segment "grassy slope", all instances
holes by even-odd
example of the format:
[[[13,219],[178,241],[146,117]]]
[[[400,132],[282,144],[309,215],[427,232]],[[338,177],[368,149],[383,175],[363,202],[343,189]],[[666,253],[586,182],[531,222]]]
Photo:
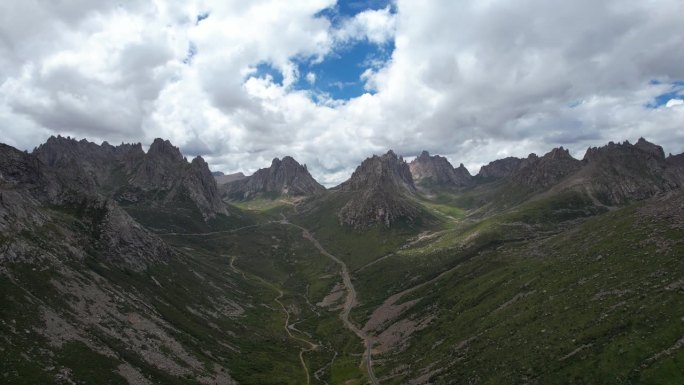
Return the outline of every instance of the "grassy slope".
[[[432,285],[421,288],[403,300],[420,299],[404,317],[417,320],[436,315],[429,328],[417,332],[408,342],[405,350],[384,356],[389,364],[376,370],[382,376],[405,364],[411,363],[410,368],[387,383],[404,383],[407,379],[427,375],[435,383],[557,383],[681,383],[684,379],[681,363],[684,351],[674,349],[651,362],[651,358],[675,345],[684,335],[682,288],[666,289],[674,282],[680,282],[684,273],[681,257],[684,253],[684,231],[680,224],[671,224],[656,216],[645,220],[634,206],[587,220],[574,229],[546,237],[511,242],[480,250],[468,259],[457,248],[452,251],[452,262],[460,260],[461,266]],[[427,265],[437,264],[445,258],[442,251],[422,254]],[[539,220],[539,204],[528,211],[520,210],[515,217]]]

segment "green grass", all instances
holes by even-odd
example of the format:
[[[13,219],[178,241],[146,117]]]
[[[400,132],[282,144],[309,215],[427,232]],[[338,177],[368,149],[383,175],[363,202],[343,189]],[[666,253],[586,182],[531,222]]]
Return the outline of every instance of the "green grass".
[[[405,316],[420,319],[434,313],[438,316],[429,328],[414,335],[408,349],[392,357],[392,364],[380,368],[380,375],[407,362],[414,367],[441,367],[445,371],[434,375],[434,383],[466,382],[477,377],[481,383],[660,383],[680,383],[684,378],[684,373],[676,363],[684,358],[681,350],[648,367],[641,366],[649,357],[672,346],[683,334],[681,293],[663,291],[662,287],[684,275],[678,255],[684,255],[684,246],[680,243],[667,253],[642,244],[655,231],[658,235],[663,228],[650,229],[634,223],[635,208],[628,208],[586,221],[577,230],[559,234],[544,242],[515,243],[499,248],[482,250],[473,258],[463,261],[461,267],[434,284],[416,291],[405,299],[420,299]],[[683,233],[665,235],[670,240],[682,239]],[[588,347],[565,359],[561,359],[583,345]],[[408,377],[417,377],[420,372],[412,368]]]

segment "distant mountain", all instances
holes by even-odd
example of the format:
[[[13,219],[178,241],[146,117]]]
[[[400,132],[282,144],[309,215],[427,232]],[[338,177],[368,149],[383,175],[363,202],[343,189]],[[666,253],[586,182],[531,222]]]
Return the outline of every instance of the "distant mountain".
[[[667,162],[661,147],[640,138],[638,142],[633,145],[626,141],[621,144],[610,142],[607,146],[588,148],[582,161],[582,168],[560,184],[556,189],[565,189],[569,188],[585,191],[602,203],[608,205],[621,205],[638,200],[642,200],[664,192],[670,191],[680,188],[683,184],[682,178],[678,171]]]
[[[241,172],[236,172],[238,173],[228,174],[214,175],[216,182],[219,186],[223,184],[229,183],[233,181],[244,179],[246,176]]]
[[[218,214],[227,214],[227,210],[220,197],[216,183],[209,170],[207,163],[199,156],[193,159],[189,164],[178,148],[174,146],[167,140],[155,139],[148,151],[128,177],[128,183],[117,192],[117,199],[122,202],[133,203],[148,201],[153,204],[164,205],[174,205],[180,202],[185,202],[189,201],[195,205],[205,218],[210,218]]]
[[[509,157],[501,159],[493,161],[486,165],[481,167],[481,168],[477,175],[478,179],[493,179],[504,178],[509,176],[519,169],[524,160],[516,157]]]
[[[376,224],[389,226],[400,220],[412,221],[418,218],[422,212],[418,205],[409,198],[416,193],[416,189],[409,166],[403,159],[391,151],[381,156],[374,156],[363,161],[361,165],[355,170],[350,179],[334,189],[343,193],[353,193],[352,198],[339,210],[338,217],[341,223],[356,228],[363,228]]]
[[[180,202],[190,202],[201,214],[205,219],[212,218],[217,214],[227,214],[226,208],[219,196],[216,183],[205,162],[201,157],[197,157],[189,164],[177,148],[167,140],[155,139],[147,153],[143,152],[141,144],[122,144],[116,147],[104,142],[101,146],[84,140],[79,141],[58,136],[49,138],[47,142],[35,149],[33,153],[52,173],[69,182],[68,186],[82,194],[94,195],[100,194],[106,197],[112,197],[123,204],[143,204],[155,206],[175,206]]]
[[[251,199],[261,194],[272,195],[306,196],[318,194],[326,190],[311,175],[305,165],[300,165],[296,160],[288,155],[281,160],[277,158],[273,159],[271,166],[267,168],[260,169],[251,176],[235,180],[222,185],[222,192],[223,196],[231,200],[239,201]]]
[[[438,155],[432,156],[425,150],[416,158],[409,165],[413,179],[418,185],[435,186],[464,187],[472,184],[472,176],[462,163],[458,168],[454,168],[447,159]]]
[[[513,172],[510,176],[513,182],[519,185],[534,189],[545,189],[555,184],[568,175],[578,171],[582,166],[582,162],[572,157],[567,149],[560,147],[554,149],[540,158],[533,153],[526,159],[520,162],[517,170]]]

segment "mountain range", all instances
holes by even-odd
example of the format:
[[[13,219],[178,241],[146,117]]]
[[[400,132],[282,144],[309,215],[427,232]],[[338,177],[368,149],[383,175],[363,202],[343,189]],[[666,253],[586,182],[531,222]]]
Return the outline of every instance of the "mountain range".
[[[288,155],[251,175],[212,173],[201,156],[188,161],[169,141],[156,138],[145,152],[141,144],[98,144],[57,135],[28,153],[0,143],[0,366],[0,379],[7,384],[59,383],[162,384],[256,384],[641,383],[679,383],[683,381],[684,337],[682,326],[684,272],[684,154],[665,156],[663,148],[644,139],[589,148],[582,159],[574,159],[564,147],[524,158],[511,157],[493,161],[473,175],[461,164],[454,168],[447,158],[424,151],[410,163],[392,151],[365,159],[346,182],[326,190],[304,166]]]

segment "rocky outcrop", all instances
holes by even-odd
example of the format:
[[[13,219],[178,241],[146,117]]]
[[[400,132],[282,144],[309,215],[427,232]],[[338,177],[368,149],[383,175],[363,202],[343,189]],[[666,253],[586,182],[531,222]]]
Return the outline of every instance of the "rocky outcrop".
[[[499,179],[509,177],[520,168],[523,161],[523,159],[512,157],[505,158],[493,161],[482,167],[477,175],[481,179]]]
[[[463,187],[472,184],[472,177],[466,168],[461,163],[459,168],[455,169],[446,158],[438,155],[432,156],[425,150],[420,155],[409,164],[410,170],[414,181],[420,185],[433,186]]]
[[[669,166],[677,168],[684,171],[684,153],[676,155],[674,155],[670,154],[666,159],[666,163],[667,162]]]
[[[665,154],[663,148],[660,146],[647,141],[642,137],[640,137],[637,142],[634,146],[635,147],[654,156],[656,158],[661,160],[665,159]]]
[[[375,155],[365,160],[357,168],[348,180],[336,188],[342,191],[353,191],[379,189],[401,193],[408,193],[413,195],[416,191],[409,165],[400,157],[399,157],[391,150],[381,156]]]
[[[609,205],[621,205],[632,201],[645,199],[661,193],[677,189],[682,186],[682,181],[676,170],[666,160],[661,147],[648,142],[642,138],[637,145],[633,145],[626,141],[620,144],[611,142],[607,146],[589,148],[583,159],[584,166],[569,182],[573,185],[583,187],[602,203]]]
[[[338,186],[335,190],[352,197],[338,212],[338,218],[341,223],[357,229],[365,228],[376,224],[380,224],[388,227],[401,220],[414,221],[421,215],[421,211],[418,207],[410,198],[416,191],[408,164],[400,157],[390,150],[387,154],[366,159],[355,171],[349,180]]]
[[[171,248],[157,236],[151,233],[132,218],[114,202],[110,200],[88,202],[86,209],[92,232],[94,249],[99,258],[103,259],[117,266],[135,271],[142,271],[155,264],[169,260],[173,255]]]
[[[129,183],[118,191],[117,197],[118,201],[133,203],[142,203],[146,202],[153,205],[170,206],[192,202],[206,219],[211,218],[218,214],[227,214],[226,208],[221,200],[216,183],[206,162],[200,157],[196,157],[189,164],[178,148],[174,146],[167,140],[155,139],[151,146],[129,178]]]
[[[511,175],[511,180],[516,184],[533,190],[544,189],[549,187],[557,183],[565,177],[579,170],[582,166],[582,162],[572,157],[567,149],[560,147],[554,149],[540,158],[533,154],[520,163],[518,170]]]
[[[248,177],[230,182],[222,186],[223,195],[232,200],[238,201],[251,199],[261,194],[285,195],[294,196],[308,196],[318,194],[326,190],[325,188],[317,182],[308,171],[306,165],[300,165],[293,157],[286,156],[282,160],[275,158],[269,168],[260,169],[252,175]]]
[[[161,190],[166,191],[170,190],[175,186],[185,173],[188,165],[186,160],[181,153],[179,149],[171,144],[168,140],[164,140],[156,138],[136,169],[130,177],[129,180],[130,185],[147,191],[152,190]]]
[[[113,146],[106,142],[101,145],[89,142],[84,139],[79,141],[69,137],[53,136],[34,150],[33,154],[56,175],[66,181],[77,190],[82,193],[93,195],[97,193],[110,193],[122,183],[117,176],[131,171],[144,155],[141,144],[122,144],[118,146]]]
[[[118,201],[127,204],[148,204],[152,206],[175,206],[189,202],[195,205],[205,219],[211,218],[218,214],[227,214],[226,208],[219,196],[216,183],[206,163],[199,157],[188,163],[179,150],[167,140],[155,139],[146,154],[140,144],[124,144],[113,146],[105,142],[100,145],[83,140],[78,141],[74,139],[58,136],[51,138],[33,151],[34,156],[43,163],[50,173],[62,181],[61,185],[69,190],[68,195],[88,195],[91,199],[98,196],[114,198]]]
[[[52,166],[43,163],[38,156],[19,151],[9,146],[0,145],[0,233],[12,240],[5,245],[3,255],[12,260],[28,260],[37,256],[31,251],[35,245],[31,240],[18,235],[22,232],[41,233],[40,228],[48,224],[61,228],[59,243],[68,244],[78,256],[89,254],[123,268],[140,271],[145,269],[151,264],[167,260],[174,254],[170,248],[158,237],[142,227],[113,201],[89,190],[80,191],[73,185],[75,178],[66,172],[81,170],[77,178],[84,178],[96,187],[97,183],[94,175],[79,167],[69,153],[59,155],[54,148],[45,147],[39,152]],[[46,206],[74,214],[74,219],[80,223],[78,234],[65,227],[56,225],[63,219],[51,210],[45,210]],[[99,161],[98,154],[88,160],[92,165]],[[59,164],[63,167],[77,167],[73,170],[64,168],[58,169]]]

